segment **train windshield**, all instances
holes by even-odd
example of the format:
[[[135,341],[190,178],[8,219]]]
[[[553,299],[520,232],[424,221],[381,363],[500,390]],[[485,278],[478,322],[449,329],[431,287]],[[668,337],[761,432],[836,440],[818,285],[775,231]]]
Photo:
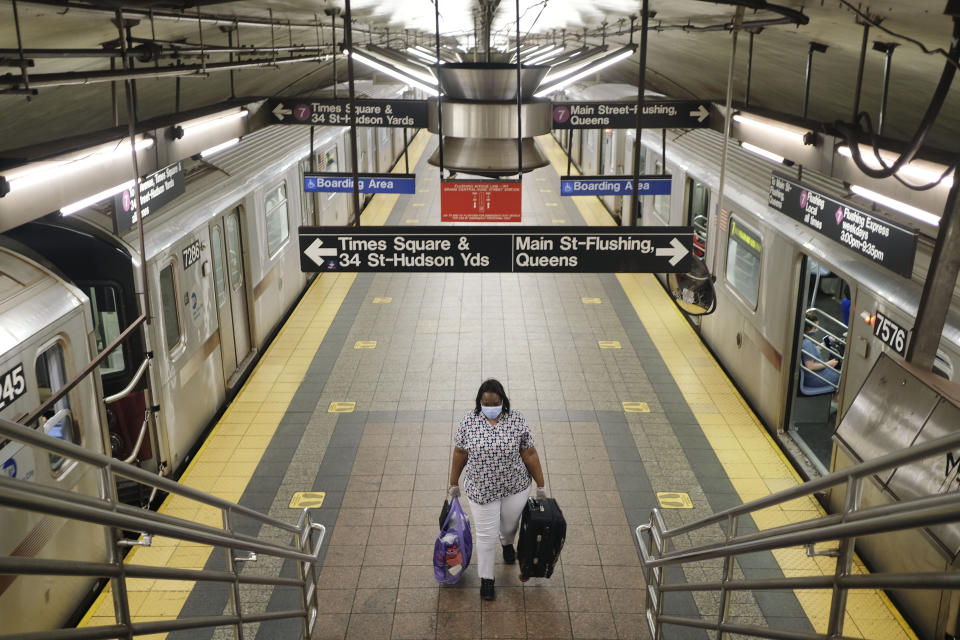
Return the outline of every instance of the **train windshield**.
[[[120,316],[119,291],[116,287],[108,285],[97,285],[86,287],[93,313],[93,318],[98,352],[101,352],[120,335],[122,318]],[[110,353],[100,366],[101,376],[125,370],[125,345],[122,344]]]

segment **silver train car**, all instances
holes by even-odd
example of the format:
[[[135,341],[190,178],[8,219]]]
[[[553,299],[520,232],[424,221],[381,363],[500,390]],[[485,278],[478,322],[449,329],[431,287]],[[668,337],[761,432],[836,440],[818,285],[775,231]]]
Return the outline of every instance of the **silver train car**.
[[[75,376],[91,360],[94,332],[88,299],[78,288],[24,254],[23,250],[0,237],[0,416],[12,421],[25,417]],[[98,526],[20,510],[5,509],[0,512],[0,554],[51,559],[81,557],[90,561],[106,561],[104,530]],[[4,634],[31,631],[41,617],[44,624],[62,624],[70,618],[78,602],[91,593],[92,580],[76,577],[21,575],[0,575],[0,618]],[[26,445],[0,438],[0,473],[12,479],[99,497],[98,472],[87,465],[34,450]],[[54,404],[50,412],[30,427],[101,453],[104,449],[102,394],[98,378],[88,377]],[[23,615],[42,610],[43,616]]]
[[[91,376],[68,395],[74,418],[70,432],[74,441],[159,473],[174,475],[185,467],[201,439],[306,288],[309,278],[301,272],[296,230],[299,225],[346,225],[353,214],[349,194],[304,194],[303,173],[311,170],[310,127],[267,126],[244,137],[239,144],[207,159],[183,160],[186,192],[144,221],[145,253],[141,254],[136,230],[116,234],[107,207],[94,206],[66,217],[56,213],[4,233],[0,241],[16,243],[63,278],[10,254],[0,252],[0,346],[0,372],[17,371],[27,390],[10,402],[0,401],[0,415],[11,418],[38,407],[43,386],[35,380],[38,354],[62,344],[66,380],[78,371],[143,312],[143,289],[138,271],[143,264],[149,284],[150,321],[144,332],[134,332],[100,367],[100,376]],[[11,620],[52,629],[69,622],[93,583],[68,579],[18,578],[8,585],[0,575],[0,620]],[[102,554],[103,534],[44,529],[28,515],[3,513],[0,542],[10,552],[52,556],[69,538],[71,552],[93,560]],[[403,129],[358,128],[358,163],[360,172],[387,172],[403,154]],[[346,171],[350,166],[349,127],[315,127],[313,146],[317,171]],[[85,492],[96,491],[96,483],[68,465],[54,471],[46,459],[30,464],[16,462],[20,478],[30,468],[36,481],[70,484]],[[10,300],[26,305],[17,285],[43,294],[50,326],[13,320],[6,331]],[[358,95],[373,98],[404,98],[403,85],[356,82]],[[148,506],[154,495],[133,482],[118,487],[121,500]],[[21,615],[39,602],[58,603],[41,618]],[[0,454],[3,461],[25,456],[9,445]],[[149,353],[153,356],[144,376],[136,378]],[[86,552],[77,545],[93,545]]]
[[[880,354],[894,351],[873,334],[878,313],[904,328],[913,327],[938,228],[886,210],[879,214],[920,233],[912,276],[902,277],[849,250],[768,206],[771,172],[791,170],[744,150],[732,140],[729,145],[723,202],[717,202],[723,136],[710,128],[687,131],[667,131],[665,161],[662,130],[643,131],[640,173],[672,175],[672,195],[642,197],[640,225],[680,225],[694,227],[694,251],[716,277],[716,311],[693,320],[700,335],[767,428],[800,470],[809,475],[842,469],[864,459],[854,444],[864,436],[835,431]],[[914,531],[859,540],[857,550],[876,571],[942,570],[953,565],[959,551],[927,532]],[[559,131],[558,141],[571,151],[572,160],[585,175],[631,175],[635,140],[634,130]],[[893,595],[916,628],[932,637],[934,622],[952,616],[955,627],[960,604],[946,592],[900,592]],[[960,382],[960,295],[956,288],[932,371],[953,382]],[[567,92],[569,100],[636,100],[636,88],[625,85],[593,85]],[[802,181],[825,194],[860,204],[860,209],[871,211],[869,202],[851,197],[841,182],[805,171]],[[836,359],[836,379],[821,382],[803,354],[805,338],[813,341],[826,360]],[[865,491],[864,504],[885,504],[897,499],[889,487],[878,482]],[[917,434],[902,429],[883,436],[891,449],[910,446]],[[601,198],[611,215],[619,219],[627,202],[617,195]],[[841,509],[842,492],[833,492],[824,501],[828,509]],[[942,460],[930,464],[929,474],[943,480]]]

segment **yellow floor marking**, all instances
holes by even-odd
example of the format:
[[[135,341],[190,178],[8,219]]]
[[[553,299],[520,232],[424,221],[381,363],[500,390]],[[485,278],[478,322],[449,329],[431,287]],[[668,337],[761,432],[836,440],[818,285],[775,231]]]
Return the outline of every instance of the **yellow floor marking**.
[[[432,190],[428,189],[419,189],[418,192],[421,193],[428,193]]]
[[[598,341],[599,349],[621,349],[622,347],[620,341]]]
[[[558,219],[554,218],[556,219],[552,219],[552,223],[555,224],[565,224],[567,220],[563,219]]]
[[[181,483],[235,502],[239,501],[295,392],[295,387],[303,377],[352,285],[357,274],[324,273],[312,283],[227,409],[180,478]],[[194,582],[144,579],[131,579],[126,581],[133,621],[177,619],[193,587]],[[155,536],[151,547],[134,547],[127,556],[125,562],[151,566],[164,566],[193,569],[203,569],[213,548],[207,546]],[[221,515],[217,509],[177,496],[169,496],[157,511],[216,527],[222,527]],[[107,585],[77,626],[115,625],[111,586]],[[361,225],[383,225],[398,199],[398,195],[378,194],[371,200],[361,216]],[[409,145],[410,163],[417,163],[432,135],[423,129]],[[166,633],[147,636],[153,640],[164,640]],[[403,173],[401,162],[393,167],[393,173]]]
[[[552,202],[545,202],[544,205],[548,207],[555,207],[559,206],[558,203]]]
[[[659,503],[662,508],[671,509],[692,509],[693,505],[692,501],[688,494],[684,492],[657,492],[657,498]]]
[[[353,349],[375,349],[377,345],[377,341],[356,341]]]
[[[615,226],[615,222],[597,196],[570,196],[588,226]],[[550,133],[536,137],[558,175],[564,175],[566,171],[567,157],[564,151]],[[571,166],[571,175],[581,175],[575,167]]]
[[[645,402],[625,401],[621,403],[624,412],[629,413],[650,413],[649,405]]]
[[[328,413],[350,413],[355,411],[356,406],[356,402],[350,401],[335,401],[330,403],[328,409]]]
[[[425,203],[412,203],[411,206],[416,207],[424,207],[425,205]]]
[[[388,304],[392,302],[392,298],[390,297],[376,297],[372,300],[373,304]]]
[[[315,492],[299,491],[293,493],[288,507],[292,509],[315,508],[322,506],[325,496],[325,492]]]
[[[654,276],[649,274],[616,274],[620,283],[688,403],[692,407],[713,404],[713,411],[695,411],[696,418],[740,498],[745,503],[802,482],[777,445],[675,306]],[[844,632],[845,636],[889,640],[915,640],[915,636],[883,591],[850,591]],[[758,512],[752,517],[760,530],[819,517],[824,512],[813,498],[802,498]],[[836,559],[821,557],[808,558],[801,547],[775,550],[773,554],[785,576],[833,575]],[[808,590],[794,592],[817,633],[826,632],[830,595],[827,590]],[[854,573],[867,573],[858,557],[854,567]]]
[[[584,304],[601,304],[602,302],[600,298],[583,297],[580,301]]]
[[[540,189],[539,191],[542,193],[553,193],[554,190],[552,189]]]
[[[419,219],[408,219],[404,221],[406,225],[407,224],[415,224],[419,223]]]

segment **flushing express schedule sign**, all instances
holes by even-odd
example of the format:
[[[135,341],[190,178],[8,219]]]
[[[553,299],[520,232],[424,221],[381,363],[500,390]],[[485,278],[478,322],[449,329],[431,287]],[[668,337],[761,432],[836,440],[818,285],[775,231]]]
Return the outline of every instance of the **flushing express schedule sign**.
[[[441,187],[441,222],[490,222],[501,223],[521,221],[521,208],[522,186],[520,181],[479,181],[443,180]]]
[[[177,162],[147,176],[140,182],[142,217],[145,219],[185,192],[185,179],[181,162]],[[137,217],[136,206],[135,188],[132,186],[113,197],[114,223],[116,233],[121,234],[129,230],[135,225]]]
[[[769,195],[769,205],[812,229],[908,279],[912,275],[917,243],[917,233],[818,192],[789,177],[774,173],[772,177]]]

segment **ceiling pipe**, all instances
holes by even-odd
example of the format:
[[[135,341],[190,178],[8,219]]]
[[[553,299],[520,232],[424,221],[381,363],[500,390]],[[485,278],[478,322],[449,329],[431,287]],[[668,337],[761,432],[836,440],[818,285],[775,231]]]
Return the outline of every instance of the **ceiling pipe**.
[[[128,70],[55,73],[47,74],[30,74],[30,89],[77,85],[84,85],[130,79],[175,77],[182,76],[193,76],[204,77],[211,72],[269,67],[284,64],[321,61],[330,57],[326,55],[319,55],[288,58],[249,60],[233,63],[229,62],[175,66],[164,69],[148,68]],[[20,77],[0,77],[0,88],[22,89]]]

